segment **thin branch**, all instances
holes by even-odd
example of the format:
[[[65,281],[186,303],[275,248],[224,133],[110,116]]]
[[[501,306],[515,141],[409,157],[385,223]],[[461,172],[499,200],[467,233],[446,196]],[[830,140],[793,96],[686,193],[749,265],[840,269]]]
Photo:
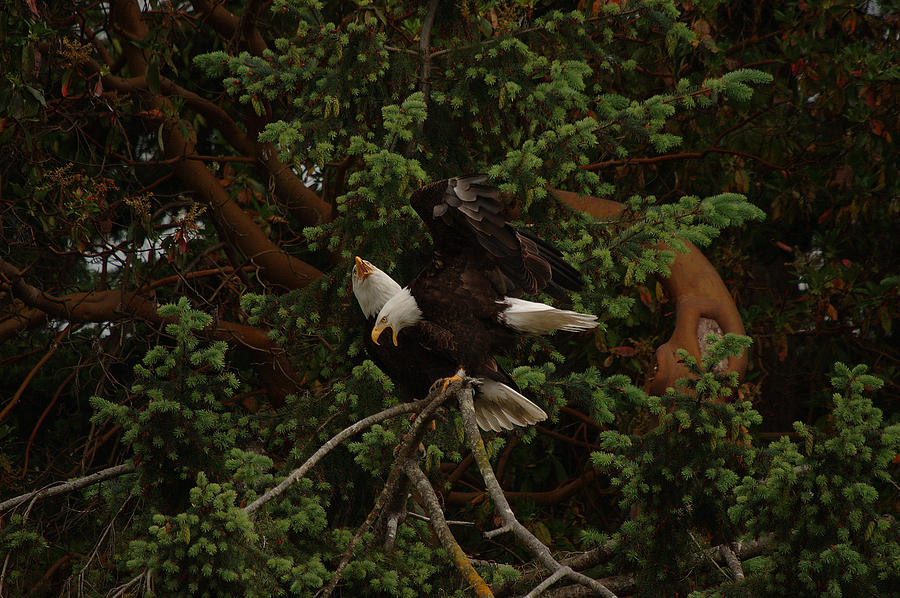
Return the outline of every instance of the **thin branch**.
[[[418,414],[400,445],[396,458],[384,486],[375,504],[364,522],[358,529],[345,550],[340,561],[329,582],[320,594],[322,598],[327,598],[331,596],[340,580],[343,572],[351,559],[353,552],[365,534],[375,527],[377,521],[379,521],[387,505],[393,501],[400,488],[405,494],[405,475],[403,468],[406,462],[414,459],[415,450],[427,429],[427,424],[433,419],[435,411],[460,388],[461,382],[456,382],[445,389],[439,389],[436,384],[426,398],[424,408]]]
[[[349,426],[334,436],[324,444],[299,467],[289,474],[281,483],[265,492],[264,494],[248,505],[243,510],[250,516],[263,505],[281,494],[290,486],[306,475],[324,456],[348,438],[377,423],[403,413],[415,412],[425,404],[428,400],[420,400],[414,402],[406,403],[386,409],[376,414],[371,415]]]
[[[0,422],[2,422],[17,403],[35,375],[41,368],[57,350],[63,337],[67,335],[72,329],[72,325],[68,324],[56,337],[51,344],[50,348],[32,369],[23,381],[16,392],[11,399],[0,413]]]
[[[567,499],[581,491],[587,484],[591,483],[601,475],[597,470],[591,469],[576,477],[569,479],[552,490],[542,491],[504,491],[504,495],[509,499],[525,498],[531,500],[537,505],[553,505]],[[471,501],[484,495],[484,491],[451,491],[446,493],[446,503],[454,505],[462,505],[470,503]],[[598,488],[595,492],[602,492]]]
[[[575,570],[580,571],[593,567],[603,562],[611,556],[616,547],[616,541],[608,541],[602,545],[587,551],[570,556],[560,560],[560,563]],[[494,593],[498,596],[506,596],[512,593],[515,587],[526,587],[539,582],[539,580],[547,575],[548,571],[542,567],[535,567],[529,564],[527,570],[521,571],[518,579],[506,582],[494,588]],[[610,584],[601,579],[600,581],[612,591],[616,592],[622,589],[620,585]],[[583,586],[576,586],[586,590]]]
[[[472,526],[476,525],[474,522],[461,520],[446,520],[447,525]],[[412,518],[421,520],[426,522],[430,522],[432,518],[413,512],[409,512],[408,516]],[[475,560],[471,559],[474,564]]]
[[[783,167],[772,163],[758,156],[737,150],[733,150],[712,146],[698,152],[684,152],[651,157],[639,158],[628,158],[604,161],[581,166],[580,169],[592,171],[608,168],[627,165],[652,164],[674,160],[691,159],[699,159],[705,157],[709,153],[718,153],[737,156],[756,161],[767,167],[781,171]]]
[[[568,585],[551,590],[542,595],[542,598],[592,598],[598,595],[592,589],[577,585]],[[601,583],[612,591],[618,593],[626,593],[635,591],[635,579],[633,575],[618,575],[598,579]]]
[[[559,580],[566,576],[567,573],[564,567],[560,567],[527,594],[526,593],[525,598],[535,598],[543,593],[547,589]]]
[[[429,102],[430,92],[430,82],[431,64],[432,56],[429,50],[430,46],[431,33],[434,23],[439,0],[430,0],[427,8],[426,15],[423,21],[419,42],[419,48],[423,61],[420,79],[420,88],[423,93],[425,102]]]
[[[718,559],[727,562],[723,549],[727,548],[734,556],[736,561],[749,559],[764,553],[771,543],[771,537],[765,537],[745,543],[734,543],[729,547],[724,544],[704,550],[700,564],[711,567]],[[609,556],[614,546],[610,544],[563,560],[563,563],[578,569],[593,567]],[[598,580],[613,591],[625,594],[637,592],[633,573],[608,577]],[[509,596],[515,587],[520,587],[546,574],[546,570],[532,568],[515,581],[506,583],[494,589],[495,596]],[[545,598],[585,598],[596,595],[593,591],[582,586],[571,585],[558,588],[544,594]]]
[[[475,569],[470,560],[454,538],[445,518],[437,496],[431,484],[416,462],[408,461],[405,465],[404,471],[411,480],[430,518],[429,524],[444,548],[453,560],[457,568],[477,597],[493,597],[490,589]]]
[[[456,393],[460,406],[467,440],[491,498],[504,523],[502,527],[486,533],[486,537],[493,537],[510,530],[520,542],[535,556],[541,564],[554,574],[563,569],[563,576],[588,587],[606,598],[615,598],[615,594],[598,581],[575,571],[557,561],[552,555],[549,549],[518,521],[503,492],[494,474],[475,420],[472,389]]]
[[[745,576],[744,575],[741,563],[734,552],[731,547],[724,543],[719,546],[719,553],[728,565],[734,576],[734,580],[737,582],[743,581]]]
[[[136,467],[131,463],[126,463],[99,471],[84,477],[50,486],[12,498],[0,503],[0,512],[8,510],[28,501],[48,498],[73,491],[119,476],[134,472]]]

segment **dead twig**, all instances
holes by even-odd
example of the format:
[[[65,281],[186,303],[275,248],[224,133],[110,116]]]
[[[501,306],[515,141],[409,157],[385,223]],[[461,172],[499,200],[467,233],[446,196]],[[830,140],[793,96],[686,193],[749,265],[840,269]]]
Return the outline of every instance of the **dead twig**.
[[[476,596],[493,598],[493,594],[482,578],[475,569],[471,561],[456,541],[445,518],[436,493],[425,475],[414,461],[410,461],[405,464],[404,471],[411,480],[430,518],[429,524],[443,547],[452,558],[457,568]]]
[[[28,501],[35,501],[74,491],[112,478],[134,472],[136,467],[131,463],[125,463],[93,473],[84,477],[50,486],[9,499],[0,503],[0,512],[8,510]]]

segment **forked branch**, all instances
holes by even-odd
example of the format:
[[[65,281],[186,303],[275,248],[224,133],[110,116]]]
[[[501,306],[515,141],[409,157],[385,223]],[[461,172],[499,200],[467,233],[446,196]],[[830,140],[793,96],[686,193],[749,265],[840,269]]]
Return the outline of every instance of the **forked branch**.
[[[615,598],[615,594],[601,583],[558,562],[547,547],[523,525],[518,520],[508,502],[501,487],[494,474],[475,419],[473,396],[473,391],[469,388],[456,393],[459,402],[467,440],[485,484],[487,490],[504,524],[499,528],[486,533],[487,538],[493,537],[509,531],[524,545],[551,574],[547,579],[536,587],[528,596],[534,596],[559,579],[568,578],[591,589],[604,597]]]
[[[307,474],[323,457],[345,440],[368,428],[377,423],[403,413],[415,412],[425,404],[426,399],[394,406],[374,414],[354,423],[337,434],[324,444],[299,467],[292,472],[280,483],[266,492],[243,509],[250,516],[263,505],[281,494],[289,487]]]
[[[417,448],[427,429],[427,424],[432,420],[437,409],[460,389],[461,382],[456,382],[444,390],[435,386],[423,401],[424,407],[417,415],[397,451],[396,458],[383,488],[375,504],[366,519],[357,531],[345,550],[339,563],[328,584],[321,593],[321,598],[328,598],[334,591],[352,557],[353,552],[365,534],[378,527],[378,523],[384,520],[387,531],[400,522],[396,519],[396,513],[403,511],[408,492],[408,479],[405,472],[405,464],[415,460]]]

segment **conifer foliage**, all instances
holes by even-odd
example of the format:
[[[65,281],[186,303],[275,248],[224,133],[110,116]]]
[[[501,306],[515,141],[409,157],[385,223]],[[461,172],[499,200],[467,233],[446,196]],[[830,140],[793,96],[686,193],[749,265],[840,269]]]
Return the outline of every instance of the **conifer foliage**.
[[[897,227],[899,58],[896,2],[794,1],[749,6],[712,0],[615,0],[571,3],[537,0],[405,1],[230,0],[0,1],[0,338],[0,596],[624,596],[890,595],[900,584],[900,423],[896,313],[900,313]],[[425,182],[478,171],[499,187],[506,218],[555,245],[584,276],[585,288],[567,298],[530,297],[599,316],[596,331],[522,339],[497,361],[550,417],[532,428],[480,435],[473,420],[471,380],[408,397],[364,352],[366,328],[347,279],[357,254],[405,284],[429,258],[431,241],[406,198]],[[655,394],[644,381],[663,367],[654,352],[692,308],[709,323],[721,303],[736,307],[748,335],[691,329],[702,352],[672,351],[683,375]],[[721,274],[696,275],[702,249]]]

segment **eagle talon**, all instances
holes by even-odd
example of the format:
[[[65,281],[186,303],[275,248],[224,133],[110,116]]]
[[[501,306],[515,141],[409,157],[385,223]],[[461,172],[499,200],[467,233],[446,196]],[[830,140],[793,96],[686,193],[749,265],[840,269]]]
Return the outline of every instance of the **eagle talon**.
[[[438,381],[442,381],[442,385],[441,392],[445,392],[451,383],[464,380],[467,376],[464,369],[461,365],[456,373],[452,376],[441,379]]]

